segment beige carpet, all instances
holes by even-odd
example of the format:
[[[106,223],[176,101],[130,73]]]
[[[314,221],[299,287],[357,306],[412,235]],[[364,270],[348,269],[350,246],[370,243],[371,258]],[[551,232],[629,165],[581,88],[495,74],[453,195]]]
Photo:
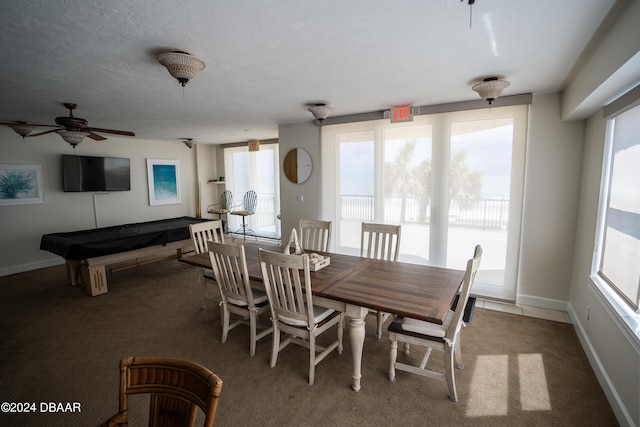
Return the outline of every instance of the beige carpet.
[[[362,425],[517,426],[612,426],[618,424],[581,348],[572,325],[478,309],[472,323],[462,331],[462,347],[465,370],[456,372],[460,403],[449,402],[446,383],[401,372],[393,384],[387,378],[389,339],[374,340],[374,317],[368,322],[364,353],[362,391],[352,392],[349,336],[345,332],[345,353],[334,353],[317,366],[315,386],[307,385],[308,358],[306,349],[292,345],[281,353],[276,368],[269,368],[271,337],[259,341],[255,358],[248,355],[248,328],[242,326],[231,331],[226,345],[220,343],[220,318],[218,307],[211,302],[203,312],[200,307],[201,290],[198,269],[170,260],[119,272],[109,278],[109,294],[90,298],[82,288],[69,286],[62,266],[0,278],[0,402],[35,402],[37,414],[0,413],[0,426],[90,426],[99,424],[118,410],[118,360],[125,355],[153,355],[179,357],[197,361],[218,374],[224,383],[215,425],[222,426],[358,426]],[[80,413],[40,413],[41,402],[80,403]],[[145,424],[144,399],[136,405],[139,425]]]

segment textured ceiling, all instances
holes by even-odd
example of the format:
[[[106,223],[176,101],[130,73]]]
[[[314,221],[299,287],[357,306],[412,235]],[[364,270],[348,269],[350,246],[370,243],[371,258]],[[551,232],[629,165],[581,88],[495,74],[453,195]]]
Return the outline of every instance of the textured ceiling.
[[[23,121],[53,125],[55,117],[68,114],[62,102],[78,103],[75,115],[87,119],[90,126],[134,131],[138,138],[175,141],[179,138],[192,138],[201,143],[224,143],[277,137],[277,125],[312,121],[305,104],[325,101],[333,106],[332,116],[376,111],[403,104],[424,105],[479,99],[471,89],[473,81],[489,75],[504,75],[512,84],[502,95],[558,91],[616,0],[477,0],[473,7],[458,0],[245,0],[241,1],[199,0],[3,0],[0,4],[0,121]],[[156,60],[158,53],[182,49],[202,59],[207,66],[183,89]]]

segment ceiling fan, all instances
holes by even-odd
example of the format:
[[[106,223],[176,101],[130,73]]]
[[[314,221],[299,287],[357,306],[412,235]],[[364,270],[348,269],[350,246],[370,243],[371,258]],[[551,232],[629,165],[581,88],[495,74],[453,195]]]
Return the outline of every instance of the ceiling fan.
[[[55,119],[58,128],[34,134],[26,135],[29,137],[34,137],[54,132],[58,133],[63,139],[74,147],[84,140],[86,136],[97,141],[108,139],[95,132],[129,136],[136,136],[133,132],[117,130],[89,127],[86,119],[73,116],[73,110],[77,108],[77,105],[72,103],[65,103],[63,104],[69,111],[69,116],[62,116]]]

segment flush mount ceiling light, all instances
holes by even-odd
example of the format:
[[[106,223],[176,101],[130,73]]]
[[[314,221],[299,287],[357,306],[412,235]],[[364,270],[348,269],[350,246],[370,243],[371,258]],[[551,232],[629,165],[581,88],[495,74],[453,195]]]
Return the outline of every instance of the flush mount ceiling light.
[[[197,72],[205,68],[205,63],[201,60],[193,56],[186,52],[180,51],[174,51],[161,54],[157,58],[158,62],[167,68],[169,72],[183,87],[196,76]]]
[[[321,122],[326,119],[332,110],[332,108],[324,103],[319,103],[312,105],[307,108],[313,115],[317,120]]]
[[[478,93],[480,97],[488,101],[489,104],[491,105],[495,99],[499,97],[504,89],[510,85],[510,82],[505,80],[501,80],[497,77],[487,77],[482,82],[473,86],[472,89]]]

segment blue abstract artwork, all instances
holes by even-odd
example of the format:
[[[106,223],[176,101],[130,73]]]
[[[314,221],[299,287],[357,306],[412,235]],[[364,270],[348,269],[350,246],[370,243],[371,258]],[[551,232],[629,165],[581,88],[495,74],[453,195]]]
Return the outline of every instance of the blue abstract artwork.
[[[148,178],[150,205],[156,205],[177,204],[181,203],[180,194],[180,179],[179,164],[177,160],[159,160],[147,159],[148,167]]]
[[[176,166],[172,165],[153,165],[154,193],[156,199],[159,200],[174,199],[178,196],[177,187],[177,181]]]

